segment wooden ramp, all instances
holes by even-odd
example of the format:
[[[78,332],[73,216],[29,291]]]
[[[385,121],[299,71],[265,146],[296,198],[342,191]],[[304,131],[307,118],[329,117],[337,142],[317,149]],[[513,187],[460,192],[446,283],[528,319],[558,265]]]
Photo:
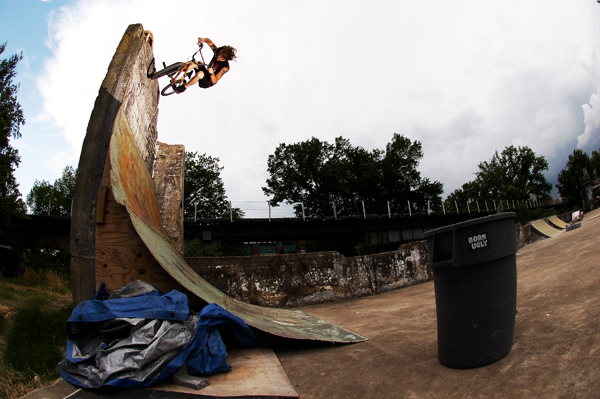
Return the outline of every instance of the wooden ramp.
[[[567,224],[561,220],[555,215],[548,218],[548,222],[554,226],[555,227],[563,230],[566,228]]]
[[[142,279],[164,292],[176,289],[188,295],[188,299],[217,304],[243,319],[247,324],[266,332],[287,338],[317,340],[332,342],[359,342],[367,339],[300,310],[269,308],[248,304],[228,296],[210,284],[196,273],[183,258],[183,175],[185,150],[182,145],[169,145],[157,142],[158,83],[147,76],[154,55],[148,40],[149,35],[139,23],[128,27],[114,55],[96,101],[82,148],[75,190],[71,223],[71,269],[74,304],[91,299],[102,281],[109,291],[123,287],[133,281]]]
[[[546,237],[551,238],[555,236],[561,232],[561,230],[559,230],[549,224],[544,220],[537,220],[539,221],[532,222],[531,225],[534,230],[538,233]]]
[[[125,112],[127,101],[121,107],[115,119],[109,148],[110,182],[109,190],[117,203],[125,207],[133,227],[146,247],[162,268],[175,280],[192,293],[209,303],[216,303],[244,320],[247,324],[269,333],[287,338],[316,340],[334,342],[359,342],[367,340],[366,338],[320,319],[301,310],[270,308],[248,304],[228,296],[210,284],[196,273],[186,262],[172,244],[163,226],[154,191],[154,183],[146,167],[143,157],[135,143]]]

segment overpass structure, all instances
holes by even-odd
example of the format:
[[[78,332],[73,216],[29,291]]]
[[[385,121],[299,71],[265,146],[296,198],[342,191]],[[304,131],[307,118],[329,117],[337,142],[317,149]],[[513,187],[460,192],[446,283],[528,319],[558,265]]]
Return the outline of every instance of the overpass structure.
[[[360,243],[368,243],[381,250],[393,250],[403,243],[423,239],[424,232],[437,228],[483,216],[488,213],[471,212],[471,213],[436,215],[417,214],[412,216],[392,215],[376,215],[340,217],[306,218],[248,219],[211,219],[185,220],[185,240],[200,239],[205,246],[213,245],[220,248],[222,241],[233,240],[244,242],[324,241],[337,243],[336,248],[348,255],[353,254],[353,248]]]
[[[334,239],[351,243],[367,242],[376,246],[396,246],[406,242],[423,239],[424,232],[436,228],[486,215],[486,213],[440,214],[406,216],[394,215],[390,218],[386,215],[375,215],[333,218],[311,218],[304,220],[300,218],[244,219],[212,219],[184,220],[183,235],[185,240],[201,239],[207,246],[212,245],[220,246],[224,242],[231,240],[246,242],[271,242],[282,241],[329,240]],[[14,218],[6,228],[6,235],[0,239],[0,244],[15,248],[32,247],[59,249],[70,245],[71,216],[62,216],[31,215],[23,219]]]

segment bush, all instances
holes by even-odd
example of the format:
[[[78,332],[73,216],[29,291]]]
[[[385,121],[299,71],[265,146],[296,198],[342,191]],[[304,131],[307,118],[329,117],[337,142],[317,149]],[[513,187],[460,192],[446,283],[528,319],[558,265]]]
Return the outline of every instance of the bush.
[[[31,287],[38,287],[64,294],[70,292],[70,276],[62,274],[53,270],[38,270],[29,268],[25,268],[20,276],[19,283]]]
[[[546,209],[542,208],[538,208],[530,209],[523,205],[519,205],[516,210],[517,223],[521,223],[523,225],[531,221],[540,219],[552,216],[558,214],[555,208]]]
[[[53,308],[44,296],[35,296],[25,301],[15,314],[14,319],[9,325],[5,335],[6,346],[4,353],[4,362],[16,371],[33,378],[35,375],[54,378],[58,377],[57,364],[62,360],[67,339],[65,325],[73,310],[73,305],[69,303],[59,308]]]
[[[52,270],[61,274],[70,274],[70,251],[69,247],[64,247],[58,250],[53,249],[35,248],[28,248],[22,253],[23,261],[23,267],[37,271],[42,270]]]
[[[225,242],[221,250],[214,245],[212,245],[208,248],[204,248],[204,244],[198,237],[189,242],[185,249],[184,254],[185,257],[211,257],[234,256],[246,256],[250,255],[248,248],[240,241],[229,241]]]
[[[360,242],[356,248],[358,253],[358,255],[365,255],[374,254],[375,250],[373,244],[365,242]]]
[[[8,319],[4,313],[0,312],[0,335],[1,337],[4,333],[8,324]]]

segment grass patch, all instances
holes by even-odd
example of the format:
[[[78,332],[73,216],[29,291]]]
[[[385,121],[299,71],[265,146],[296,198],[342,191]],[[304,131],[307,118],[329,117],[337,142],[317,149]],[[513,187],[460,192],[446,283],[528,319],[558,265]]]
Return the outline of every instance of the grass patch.
[[[25,277],[0,279],[0,399],[17,399],[35,389],[47,385],[59,377],[57,364],[64,356],[67,339],[65,329],[66,320],[70,317],[73,307],[70,290],[59,273],[38,271]],[[55,278],[61,279],[59,284]]]
[[[70,292],[70,276],[58,272],[54,270],[38,270],[26,268],[23,272],[19,280],[25,285],[33,287],[45,288],[45,289],[64,294]]]
[[[57,375],[57,365],[64,356],[63,352],[66,341],[65,324],[72,311],[72,304],[65,304],[57,308],[49,304],[45,296],[37,296],[30,299],[18,309],[12,322],[8,328],[5,337],[6,346],[3,356],[5,363],[17,371],[28,377]]]

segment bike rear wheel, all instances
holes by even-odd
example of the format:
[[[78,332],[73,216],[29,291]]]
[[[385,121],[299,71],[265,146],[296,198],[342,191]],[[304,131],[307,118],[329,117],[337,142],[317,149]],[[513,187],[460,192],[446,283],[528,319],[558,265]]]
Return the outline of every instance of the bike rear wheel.
[[[150,79],[156,79],[163,76],[168,75],[175,72],[181,68],[186,64],[182,62],[178,62],[171,65],[161,70],[154,73],[150,76]]]

